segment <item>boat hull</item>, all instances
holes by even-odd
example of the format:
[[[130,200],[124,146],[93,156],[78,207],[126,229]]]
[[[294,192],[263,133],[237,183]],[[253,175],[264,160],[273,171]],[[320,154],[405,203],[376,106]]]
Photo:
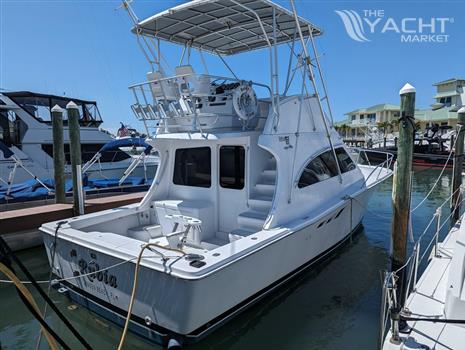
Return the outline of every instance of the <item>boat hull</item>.
[[[256,250],[236,261],[206,276],[193,279],[176,278],[169,274],[142,266],[139,273],[139,284],[133,309],[134,321],[131,326],[136,332],[152,341],[163,343],[169,337],[177,337],[181,339],[198,339],[265,294],[291,277],[328,254],[345,241],[360,223],[373,187],[362,192],[354,199],[345,201],[317,221],[298,230],[292,231],[267,245]],[[121,324],[128,308],[133,281],[134,263],[125,263],[107,271],[106,276],[102,273],[68,280],[65,284],[75,299],[106,318]],[[66,278],[99,270],[122,262],[122,260],[58,237],[55,261],[55,271],[58,276]],[[44,241],[49,259],[53,245],[53,235],[44,233]]]

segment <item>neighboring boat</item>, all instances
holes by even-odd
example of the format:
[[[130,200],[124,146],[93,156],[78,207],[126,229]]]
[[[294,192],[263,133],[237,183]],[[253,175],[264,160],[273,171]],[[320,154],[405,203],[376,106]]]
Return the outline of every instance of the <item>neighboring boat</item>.
[[[102,120],[96,102],[77,99],[73,98],[22,91],[23,92],[0,92],[0,142],[10,150],[9,157],[5,156],[4,152],[0,152],[0,181],[3,185],[23,183],[36,177],[40,179],[53,179],[53,143],[51,119],[51,108],[56,104],[63,108],[72,100],[78,105],[80,114],[80,129],[82,162],[87,162],[107,143],[113,141],[113,137],[107,132],[99,128],[103,121]],[[120,178],[133,160],[130,154],[124,151],[115,150],[107,152],[99,158],[99,161],[87,170],[87,176],[91,179],[102,178]],[[70,174],[69,136],[66,115],[64,115],[64,130],[65,156],[67,164],[65,171]],[[133,172],[134,176],[145,176],[142,164]],[[150,177],[154,177],[156,169],[156,164],[150,164]],[[19,161],[22,166],[17,166]]]
[[[305,42],[321,34],[321,30],[295,13],[266,0],[212,0],[191,2],[170,9],[137,23],[133,32],[154,43],[159,53],[159,39],[186,46],[187,51],[198,49],[218,56],[240,54],[263,48],[270,49],[271,86],[234,77],[195,74],[192,65],[182,63],[169,78],[159,64],[157,71],[148,73],[149,81],[132,86],[136,101],[132,108],[149,130],[156,130],[147,141],[160,155],[160,164],[154,182],[142,201],[138,204],[42,225],[41,229],[50,263],[61,284],[74,298],[113,321],[123,324],[129,311],[131,318],[128,328],[156,342],[197,340],[341,245],[359,227],[371,194],[377,185],[391,176],[390,163],[392,159],[388,154],[380,165],[359,165],[349,156],[342,140],[332,125],[330,108],[327,116],[322,102],[329,99],[318,95],[317,80],[321,78],[317,52],[309,57]],[[291,63],[286,85],[298,84],[293,95],[277,89],[276,45],[289,42]],[[305,53],[292,63],[298,45]],[[269,96],[256,96],[260,90]],[[123,5],[133,14],[126,0]]]
[[[83,187],[87,195],[118,191],[143,191],[148,189],[152,182],[155,171],[158,164],[158,157],[151,152],[153,148],[145,142],[145,138],[137,137],[126,137],[109,141],[82,167]],[[5,159],[11,161],[14,165],[7,182],[0,178],[0,204],[6,204],[52,198],[55,190],[55,182],[53,178],[39,178],[20,160],[14,154],[7,146],[0,141],[0,150],[3,154]],[[113,155],[120,153],[128,154],[131,158],[128,166],[118,177],[112,178],[106,177],[99,160],[109,153]],[[31,179],[18,183],[13,181],[15,174],[19,169],[29,175]],[[68,196],[72,196],[72,181],[69,175],[65,182],[65,190]],[[100,169],[98,173],[94,172],[93,176],[89,179],[88,171],[96,166]],[[143,176],[135,176],[138,174]]]
[[[414,254],[409,260],[409,264],[404,268],[409,279],[407,285],[411,287],[404,305],[399,305],[400,294],[395,290],[397,275],[389,274],[385,282],[384,293],[386,303],[383,307],[382,326],[382,350],[418,349],[463,349],[465,338],[465,222],[462,215],[461,220],[452,228],[443,241],[438,243],[437,231],[426,249],[432,248],[427,267],[417,282],[416,274],[421,261],[419,253],[420,249],[420,241],[415,245]],[[389,317],[388,312],[392,313],[390,329],[386,329]],[[443,224],[448,222],[447,218]]]
[[[449,126],[443,126],[436,125],[427,128],[424,134],[416,133],[413,147],[413,166],[418,167],[442,168],[446,165],[446,168],[452,168],[453,164],[453,151],[451,155],[451,142],[453,142],[456,132]],[[392,139],[392,137],[386,140],[386,146],[384,146],[384,141],[373,144],[372,148],[380,151],[389,153],[393,155],[395,160],[397,157],[397,138]],[[373,152],[369,157],[374,161],[384,160],[384,156]]]

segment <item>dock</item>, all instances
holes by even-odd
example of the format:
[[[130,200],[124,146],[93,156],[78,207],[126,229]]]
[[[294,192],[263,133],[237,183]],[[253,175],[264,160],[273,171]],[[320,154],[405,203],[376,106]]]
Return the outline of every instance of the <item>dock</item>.
[[[42,240],[38,228],[45,223],[69,218],[73,216],[73,204],[50,204],[39,206],[12,210],[0,212],[0,224],[1,230],[0,234],[14,251],[34,247],[42,244]],[[119,195],[114,195],[96,198],[87,199],[85,209],[86,213],[91,213],[119,207],[140,202],[146,192],[136,192]]]

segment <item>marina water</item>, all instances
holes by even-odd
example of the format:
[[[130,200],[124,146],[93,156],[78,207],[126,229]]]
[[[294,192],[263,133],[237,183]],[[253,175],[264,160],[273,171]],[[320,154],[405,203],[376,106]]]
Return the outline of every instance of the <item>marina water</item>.
[[[222,327],[200,342],[189,348],[195,349],[270,349],[274,348],[295,349],[377,349],[379,342],[379,316],[381,293],[381,270],[388,268],[391,224],[391,180],[381,184],[374,193],[363,221],[364,227],[350,242],[324,262],[318,264]],[[19,299],[12,285],[0,284],[0,335],[1,349],[35,349],[40,326]],[[52,289],[51,296],[58,306],[95,349],[116,349],[121,333],[121,328],[73,303],[65,296]],[[440,179],[437,187],[421,207],[414,212],[412,219],[414,236],[421,234],[437,208],[450,194],[452,175],[446,171]],[[38,280],[47,280],[50,272],[44,248],[35,248],[17,254]],[[437,180],[440,170],[415,169],[413,188],[413,207],[422,200]],[[82,347],[53,313],[48,311],[47,321],[74,350]],[[156,345],[150,344],[129,333],[125,349],[159,349]],[[42,340],[41,349],[48,349],[46,341]],[[449,215],[448,209],[444,208],[443,219]],[[448,229],[445,224],[440,241]],[[41,302],[40,297],[35,293],[36,300]],[[431,237],[434,229],[427,234]],[[422,269],[427,264],[424,259]]]

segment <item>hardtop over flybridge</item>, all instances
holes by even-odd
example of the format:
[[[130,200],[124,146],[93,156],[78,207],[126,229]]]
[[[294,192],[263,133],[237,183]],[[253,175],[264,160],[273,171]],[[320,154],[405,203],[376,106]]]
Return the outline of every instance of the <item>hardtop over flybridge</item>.
[[[151,66],[147,81],[130,87],[135,99],[132,109],[151,137],[147,142],[159,153],[160,163],[153,185],[139,204],[46,224],[41,227],[48,256],[55,273],[72,296],[109,318],[128,327],[154,341],[164,343],[169,340],[181,342],[198,339],[339,246],[359,226],[369,198],[376,185],[391,176],[389,154],[380,165],[360,164],[370,158],[362,151],[350,155],[332,124],[331,111],[314,43],[321,30],[292,11],[265,0],[212,0],[190,2],[167,10],[140,22],[127,2],[123,2],[135,24],[133,30]],[[270,83],[251,81],[229,67],[224,56],[248,52],[266,48],[269,61]],[[179,64],[170,75],[160,49],[162,40],[184,46]],[[214,75],[203,53],[211,53],[224,63],[226,73]],[[288,61],[279,61],[287,68],[287,76],[279,80],[278,44],[290,49]],[[206,73],[198,74],[189,60],[195,49]]]

